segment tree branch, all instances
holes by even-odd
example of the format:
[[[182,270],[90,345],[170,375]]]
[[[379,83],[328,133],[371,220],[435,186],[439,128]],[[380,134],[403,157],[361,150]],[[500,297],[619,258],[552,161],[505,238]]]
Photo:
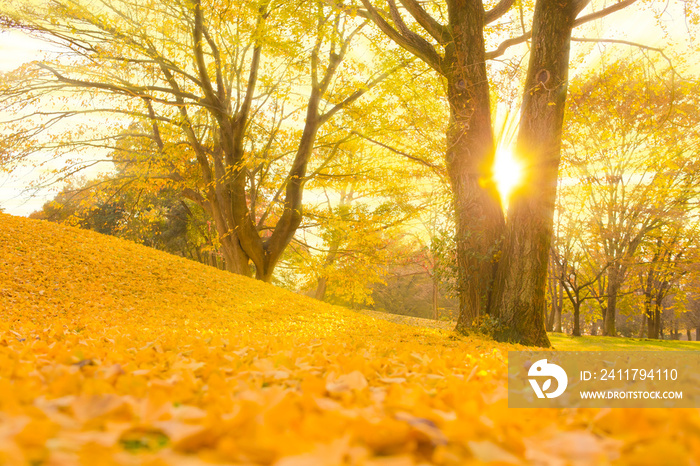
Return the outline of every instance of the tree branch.
[[[450,39],[451,35],[448,28],[441,24],[426,12],[417,0],[399,0],[402,5],[425,30],[436,40],[442,45],[445,45]],[[504,0],[513,2],[515,0]]]
[[[442,58],[428,42],[418,35],[412,32],[409,36],[406,36],[389,24],[382,15],[370,2],[370,0],[361,0],[362,4],[366,8],[368,17],[391,39],[400,46],[413,54],[422,60],[432,68],[442,74],[444,74],[442,63]]]
[[[579,18],[574,21],[574,28],[580,25],[606,16],[610,14],[625,8],[639,0],[623,0],[611,6],[598,11]]]
[[[639,0],[622,0],[614,5],[584,16],[575,20],[573,26],[576,27],[588,22],[601,18],[625,8]],[[486,59],[493,59],[503,55],[508,48],[525,42],[532,37],[532,31],[527,31],[527,32],[518,37],[508,39],[504,41],[494,50],[486,53]]]
[[[352,131],[352,133],[370,142],[386,149],[398,155],[402,156],[419,163],[433,170],[440,176],[444,177],[445,173],[444,168],[420,157],[413,155],[407,153],[388,145],[362,134],[356,131]]]
[[[493,8],[485,13],[484,21],[486,25],[496,20],[504,15],[511,7],[515,2],[514,0],[500,0]]]
[[[319,117],[319,121],[321,125],[328,121],[332,116],[358,99],[368,91],[392,74],[409,64],[411,60],[410,61],[401,64],[391,69],[386,71],[368,83],[362,88],[357,90],[338,104],[334,105],[331,109]]]

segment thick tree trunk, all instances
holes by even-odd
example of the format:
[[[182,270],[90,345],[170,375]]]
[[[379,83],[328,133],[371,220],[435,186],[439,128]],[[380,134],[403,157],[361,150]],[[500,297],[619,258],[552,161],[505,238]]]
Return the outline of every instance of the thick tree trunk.
[[[220,235],[220,240],[224,257],[225,270],[238,274],[246,276],[251,276],[251,270],[248,261],[248,259],[234,235],[230,235],[229,237],[223,238]]]
[[[209,195],[209,210],[213,217],[216,230],[221,244],[221,248],[224,258],[225,269],[234,273],[247,276],[251,276],[251,271],[247,254],[242,248],[236,230],[234,220],[227,214],[231,210],[225,208],[221,205],[225,196],[211,188]]]
[[[305,126],[293,164],[285,192],[284,211],[277,223],[270,238],[263,243],[264,255],[261,265],[256,264],[256,278],[269,282],[276,266],[282,254],[292,239],[303,218],[303,209],[302,205],[303,187],[306,181],[306,168],[313,151],[314,144],[321,122],[318,116],[318,101],[321,97],[313,96],[309,101]]]
[[[575,336],[581,336],[580,323],[580,301],[579,303],[578,301],[574,303],[573,316],[573,328],[572,335]]]
[[[696,341],[700,341],[700,327],[696,327],[695,332],[696,337]]]
[[[460,304],[457,331],[467,332],[475,319],[488,312],[492,285],[504,221],[500,200],[492,175],[492,168],[495,151],[491,117],[489,88],[485,62],[485,51],[483,34],[484,12],[481,2],[465,2],[449,10],[454,41],[446,48],[444,69],[447,80],[447,95],[450,107],[450,118],[447,134],[446,164],[454,199],[456,221],[458,276],[458,289]]]
[[[650,303],[647,305],[645,302],[645,309],[647,325],[647,337],[651,339],[659,339],[659,329],[655,311],[652,308]]]
[[[547,266],[552,235],[562,131],[567,89],[570,40],[575,18],[585,2],[566,0],[559,2],[538,0],[536,4],[533,22],[533,36],[516,149],[518,157],[525,162],[524,173],[525,186],[515,191],[510,199],[504,247],[494,288],[493,311],[501,324],[496,336],[499,340],[546,347],[551,346],[545,331],[541,310],[544,304]]]
[[[329,277],[323,276],[318,279],[317,286],[314,297],[318,300],[323,301],[325,297],[326,290],[328,278]]]
[[[691,330],[690,328],[686,328],[686,333],[687,341],[691,341],[692,339]]]
[[[615,319],[616,309],[617,293],[608,296],[608,304],[606,313],[605,318],[603,324],[603,336],[617,336]]]

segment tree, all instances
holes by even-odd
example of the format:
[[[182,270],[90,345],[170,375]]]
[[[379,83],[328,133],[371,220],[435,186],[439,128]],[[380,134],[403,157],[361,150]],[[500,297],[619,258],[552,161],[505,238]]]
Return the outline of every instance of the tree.
[[[504,41],[492,51],[486,52],[486,27],[507,14],[515,2],[511,0],[501,0],[486,11],[481,1],[447,1],[446,5],[431,3],[424,6],[416,0],[400,0],[401,4],[408,16],[400,11],[394,0],[386,0],[388,11],[380,9],[378,1],[360,0],[364,9],[346,8],[371,20],[379,29],[401,47],[420,59],[444,78],[451,119],[446,132],[447,146],[445,158],[455,204],[459,274],[460,313],[457,330],[467,331],[475,319],[487,313],[499,321],[496,338],[532,345],[550,346],[544,327],[546,273],[551,237],[562,126],[566,96],[569,50],[572,30],[577,26],[612,13],[632,4],[636,0],[624,0],[579,18],[579,14],[588,4],[589,0],[537,1],[531,22],[532,28]],[[487,60],[500,57],[509,47],[532,40],[530,59],[526,76],[517,149],[525,164],[526,185],[512,196],[506,225],[493,181],[492,168],[495,148],[492,123]]]
[[[597,246],[603,254],[601,264],[608,264],[606,275],[606,303],[603,309],[603,334],[616,336],[615,322],[618,296],[644,240],[692,207],[691,200],[696,198],[698,181],[697,164],[692,147],[700,126],[695,116],[697,83],[678,80],[674,70],[667,70],[665,77],[657,75],[662,71],[638,62],[621,60],[608,65],[602,72],[574,84],[571,90],[568,125],[566,134],[567,162],[576,173],[571,175],[579,181],[576,188],[583,192],[582,202],[573,208],[587,209],[591,236],[590,244]]]
[[[201,208],[189,200],[182,200],[177,191],[166,185],[156,190],[136,182],[123,171],[113,175],[66,185],[51,201],[46,202],[40,210],[31,214],[30,218],[41,219],[75,226],[119,237],[208,264],[215,265],[209,255],[220,251],[214,245],[216,237],[208,228],[209,219]],[[123,182],[117,182],[114,178],[120,178]]]
[[[572,315],[573,325],[572,336],[581,336],[580,313],[582,304],[587,300],[594,299],[595,295],[591,293],[591,290],[606,270],[608,264],[600,267],[585,246],[585,239],[571,228],[571,223],[565,234],[559,227],[558,232],[561,236],[555,238],[555,247],[552,248],[551,257],[554,280],[558,281],[562,291],[566,293],[566,296],[571,303],[573,311]],[[558,323],[556,331],[561,332],[561,306],[558,311],[559,315],[555,318]]]
[[[249,276],[252,264],[258,279],[269,281],[280,258],[303,219],[302,198],[310,164],[333,155],[332,146],[346,136],[336,129],[325,129],[330,121],[403,64],[392,64],[375,73],[357,64],[347,64],[348,51],[365,25],[318,2],[239,1],[211,2],[205,0],[152,2],[147,9],[130,2],[59,2],[43,5],[32,2],[5,6],[0,11],[3,23],[58,45],[66,51],[55,59],[31,64],[8,76],[0,91],[5,110],[21,115],[9,123],[11,134],[4,142],[4,153],[23,160],[40,151],[51,151],[56,155],[81,148],[110,148],[116,136],[124,137],[118,118],[127,120],[126,126],[138,129],[131,134],[134,157],[160,176],[178,182],[189,179],[181,194],[203,207],[213,219],[228,270]],[[81,115],[108,115],[108,124],[66,128],[66,121]]]
[[[681,300],[683,294],[689,294],[692,289],[692,280],[687,280],[686,275],[695,271],[693,265],[697,260],[697,222],[682,213],[678,217],[670,219],[667,224],[650,234],[640,248],[640,258],[638,266],[639,286],[644,298],[642,321],[640,337],[646,333],[647,337],[657,339],[661,335],[662,313],[665,300],[674,292],[676,301]]]
[[[688,299],[688,311],[684,315],[684,322],[687,329],[695,328],[695,340],[700,342],[700,302],[696,293]],[[698,284],[693,284],[696,286]]]
[[[400,262],[403,248],[398,246],[406,235],[407,224],[423,211],[425,194],[419,186],[430,184],[431,172],[423,163],[403,164],[404,155],[393,153],[386,144],[373,140],[380,135],[361,134],[358,129],[350,139],[337,146],[337,154],[308,185],[309,192],[314,193],[317,201],[306,204],[306,221],[300,226],[300,232],[292,243],[292,251],[285,258],[289,267],[296,270],[296,290],[302,282],[302,290],[313,294],[318,299],[332,302],[371,305],[373,284],[381,283],[387,270],[393,263]]]

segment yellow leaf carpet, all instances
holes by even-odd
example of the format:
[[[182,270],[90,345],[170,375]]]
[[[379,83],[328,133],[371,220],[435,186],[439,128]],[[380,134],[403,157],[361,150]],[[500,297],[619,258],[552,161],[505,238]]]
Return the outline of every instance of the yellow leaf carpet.
[[[700,410],[560,410],[508,409],[506,387],[507,351],[520,348],[471,337],[460,337],[443,330],[412,327],[379,320],[126,241],[75,228],[0,214],[0,464],[65,465],[147,465],[250,464],[289,466],[337,465],[502,464],[578,465],[600,464],[697,465],[700,458]]]

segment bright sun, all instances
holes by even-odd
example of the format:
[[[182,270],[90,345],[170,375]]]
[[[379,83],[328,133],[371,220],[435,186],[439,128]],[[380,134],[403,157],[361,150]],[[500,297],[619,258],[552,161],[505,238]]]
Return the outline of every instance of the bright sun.
[[[510,194],[520,181],[522,176],[522,168],[519,162],[514,157],[511,151],[506,148],[499,148],[496,153],[494,164],[494,176],[503,205],[507,205]]]

